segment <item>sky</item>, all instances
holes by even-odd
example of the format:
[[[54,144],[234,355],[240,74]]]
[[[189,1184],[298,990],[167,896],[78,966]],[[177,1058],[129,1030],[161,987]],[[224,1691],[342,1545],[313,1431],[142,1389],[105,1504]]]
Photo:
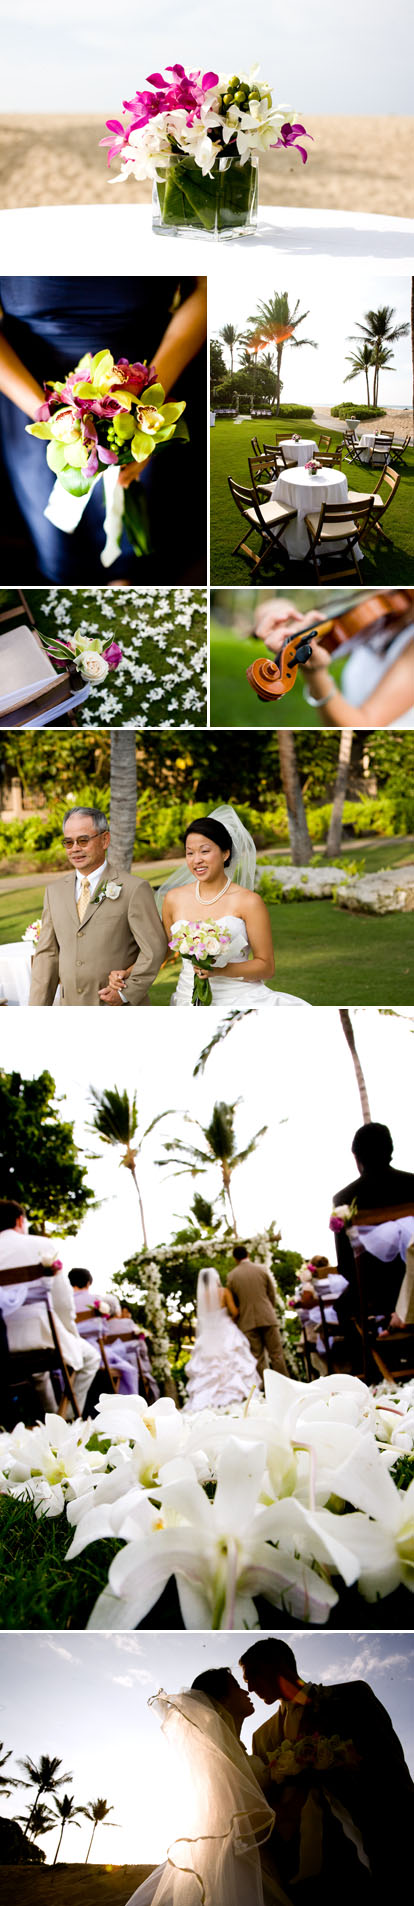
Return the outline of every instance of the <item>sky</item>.
[[[150,9],[140,0],[107,0],[70,0],[70,6],[59,6],[51,0],[2,0],[3,78],[0,111],[117,113],[122,99],[130,97],[150,73],[178,61],[192,68],[224,71],[247,70],[260,60],[262,77],[273,84],[276,99],[302,113],[399,114],[413,111],[408,38],[413,14],[408,0],[376,0],[349,0],[342,16],[331,0],[291,0],[288,7],[279,0],[262,0],[259,30],[252,31],[251,0],[238,0],[236,34],[233,5],[217,0],[180,0],[172,16],[170,0],[154,0]],[[25,63],[20,56],[24,39]]]
[[[49,1068],[63,1097],[62,1116],[74,1118],[76,1144],[97,1157],[88,1164],[88,1180],[101,1207],[87,1216],[75,1238],[64,1240],[60,1253],[66,1269],[79,1264],[92,1270],[96,1292],[111,1288],[112,1275],[140,1245],[138,1202],[130,1173],[119,1169],[117,1155],[91,1135],[88,1096],[91,1082],[99,1088],[116,1086],[137,1094],[141,1131],[166,1107],[189,1112],[207,1126],[215,1100],[241,1101],[236,1113],[236,1147],[241,1150],[264,1124],[269,1130],[255,1154],[233,1174],[233,1192],[239,1235],[256,1234],[275,1220],[284,1248],[333,1256],[333,1240],[328,1228],[332,1194],[356,1174],[350,1141],[362,1118],[353,1067],[336,1008],[289,1009],[246,1017],[215,1050],[201,1079],[193,1080],[193,1067],[214,1026],[209,1013],[146,1012],[105,1018],[105,1044],[101,1016],[92,1010],[71,1020],[70,1015],[45,1009],[19,1015],[7,1009],[1,1013],[0,1065],[31,1077]],[[405,1170],[411,1167],[413,1015],[386,1016],[372,1007],[352,1013],[357,1044],[368,1086],[372,1117],[389,1124],[394,1136],[395,1160]],[[163,1156],[163,1136],[198,1138],[179,1116],[171,1115],[144,1144],[139,1170],[150,1247],[168,1242],[182,1217],[188,1213],[195,1188],[209,1199],[220,1189],[220,1176],[216,1166],[195,1181],[159,1170],[155,1162]]]
[[[114,1825],[97,1830],[92,1857],[98,1863],[151,1863],[162,1859],[179,1826],[179,1788],[174,1762],[160,1732],[157,1716],[146,1704],[161,1685],[171,1694],[190,1684],[197,1673],[209,1667],[227,1664],[242,1679],[237,1660],[249,1643],[245,1635],[141,1632],[128,1634],[58,1633],[50,1635],[26,1633],[0,1636],[1,1699],[0,1717],[5,1746],[13,1748],[13,1773],[16,1758],[43,1753],[60,1756],[63,1768],[74,1776],[62,1791],[72,1792],[80,1805],[102,1794],[113,1807]],[[364,1678],[387,1709],[401,1741],[409,1767],[414,1774],[414,1636],[404,1633],[328,1633],[298,1631],[285,1637],[294,1650],[302,1677],[328,1683]],[[61,1856],[68,1862],[86,1858],[88,1822],[66,1831]],[[255,1699],[256,1718],[245,1723],[242,1739],[249,1748],[253,1729],[268,1717],[269,1709]],[[10,1817],[27,1806],[27,1797],[22,1791],[0,1806]],[[53,1859],[57,1837],[54,1831],[42,1841],[48,1860]]]
[[[333,313],[331,263],[313,257],[277,260],[277,254],[272,258],[262,250],[259,285],[246,280],[245,261],[235,247],[224,289],[221,274],[212,275],[209,281],[209,319],[211,336],[216,337],[226,323],[232,322],[239,333],[243,332],[260,304],[268,303],[275,291],[288,290],[291,311],[299,299],[300,312],[308,314],[297,335],[314,340],[319,348],[284,346],[282,369],[282,401],[329,405],[343,401],[366,403],[366,382],[364,373],[349,383],[343,382],[352,366],[345,360],[358,346],[349,339],[363,339],[357,328],[367,311],[389,305],[396,311],[396,324],[410,322],[410,283],[408,278],[377,274],[358,268],[356,273],[337,261],[334,309]],[[381,405],[410,406],[412,380],[410,330],[408,336],[394,345],[393,368],[380,372],[379,397]],[[230,369],[229,353],[224,347],[225,366]]]

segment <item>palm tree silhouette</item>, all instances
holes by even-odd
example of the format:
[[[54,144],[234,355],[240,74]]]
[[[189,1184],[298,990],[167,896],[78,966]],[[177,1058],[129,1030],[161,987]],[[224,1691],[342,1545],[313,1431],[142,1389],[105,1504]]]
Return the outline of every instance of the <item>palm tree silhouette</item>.
[[[344,379],[345,383],[354,379],[363,373],[365,374],[366,386],[367,405],[371,407],[370,391],[369,384],[369,371],[374,366],[373,349],[372,345],[366,341],[363,343],[359,342],[356,350],[348,354],[345,361],[349,362],[352,368],[347,374]]]
[[[276,352],[276,366],[277,388],[276,414],[279,414],[281,387],[281,368],[284,345],[289,342],[297,348],[305,347],[319,348],[314,340],[296,336],[297,329],[306,319],[309,313],[300,313],[298,299],[292,311],[289,306],[289,295],[287,291],[282,293],[275,292],[268,302],[260,302],[257,311],[248,321],[256,330],[260,329],[262,338],[273,346]]]
[[[65,1793],[60,1800],[56,1795],[55,1800],[56,1814],[60,1821],[60,1832],[53,1862],[54,1866],[57,1862],[65,1827],[68,1824],[79,1826],[80,1822],[77,1816],[80,1814],[84,1815],[85,1811],[83,1807],[77,1807],[74,1802],[74,1796]]]
[[[138,1196],[144,1247],[148,1249],[148,1243],[142,1197],[136,1171],[136,1160],[141,1154],[143,1143],[154,1127],[165,1114],[159,1114],[144,1131],[137,1145],[133,1149],[132,1142],[138,1131],[138,1113],[136,1095],[130,1100],[126,1090],[122,1092],[115,1088],[105,1089],[101,1092],[91,1086],[90,1097],[95,1110],[92,1128],[104,1142],[111,1145],[125,1148],[120,1164],[130,1171]]]
[[[229,350],[230,356],[230,373],[233,374],[234,360],[234,348],[238,341],[239,335],[234,325],[229,321],[222,328],[218,335],[222,340]]]
[[[395,309],[387,304],[375,310],[370,310],[364,314],[364,321],[357,323],[357,330],[362,332],[363,336],[372,347],[374,372],[373,405],[376,406],[378,402],[378,384],[380,368],[388,361],[382,355],[383,350],[409,334],[409,326],[408,322],[401,324],[395,323]]]
[[[12,1788],[21,1784],[17,1779],[2,1771],[5,1767],[7,1762],[11,1758],[13,1750],[8,1750],[3,1753],[4,1743],[2,1740],[0,1743],[0,1786],[3,1790],[5,1799],[10,1795]]]
[[[84,1864],[88,1863],[93,1841],[97,1826],[102,1824],[115,1826],[117,1824],[109,1822],[108,1815],[113,1809],[104,1798],[99,1798],[95,1801],[89,1802],[88,1806],[83,1809],[85,1815],[93,1824],[92,1832]]]
[[[33,1813],[42,1795],[48,1793],[55,1795],[57,1789],[73,1779],[71,1772],[60,1772],[62,1765],[61,1758],[41,1754],[38,1765],[29,1756],[17,1762],[28,1777],[19,1783],[25,1787],[35,1786],[36,1791],[26,1828],[25,1838],[29,1832]]]
[[[29,1837],[34,1840],[52,1830],[56,1823],[56,1817],[44,1803],[38,1802],[28,1812],[18,1817],[19,1824],[25,1827],[24,1838]]]
[[[234,1123],[236,1108],[240,1100],[231,1105],[220,1101],[215,1103],[209,1125],[205,1127],[185,1113],[185,1121],[198,1129],[205,1141],[205,1150],[179,1139],[166,1140],[164,1146],[168,1158],[157,1161],[161,1166],[175,1162],[179,1168],[173,1175],[179,1176],[189,1173],[193,1179],[202,1174],[214,1163],[220,1166],[222,1181],[222,1195],[230,1210],[232,1227],[237,1237],[237,1226],[231,1192],[231,1181],[234,1170],[254,1152],[259,1141],[266,1133],[267,1125],[260,1129],[242,1152],[236,1152],[235,1145]]]

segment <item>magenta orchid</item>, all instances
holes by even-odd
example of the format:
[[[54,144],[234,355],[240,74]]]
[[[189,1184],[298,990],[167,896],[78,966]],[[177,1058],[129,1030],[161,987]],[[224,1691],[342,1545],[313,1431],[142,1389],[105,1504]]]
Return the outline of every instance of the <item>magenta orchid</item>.
[[[306,132],[305,128],[302,124],[298,123],[292,125],[287,121],[281,128],[279,137],[275,143],[275,148],[281,147],[287,148],[293,145],[298,152],[304,164],[308,161],[308,155],[307,149],[298,143],[301,136],[312,139],[312,135]]]

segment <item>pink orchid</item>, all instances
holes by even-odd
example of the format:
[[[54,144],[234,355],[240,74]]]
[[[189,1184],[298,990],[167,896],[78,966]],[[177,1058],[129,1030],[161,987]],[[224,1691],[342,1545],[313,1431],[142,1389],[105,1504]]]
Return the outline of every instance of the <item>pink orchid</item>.
[[[103,654],[110,668],[116,668],[122,659],[123,651],[119,644],[114,641],[112,641],[108,647],[103,650]]]
[[[127,145],[132,132],[143,129],[154,117],[177,110],[186,111],[187,123],[191,127],[195,118],[200,117],[204,94],[218,85],[219,77],[216,72],[207,72],[203,76],[199,70],[186,74],[184,67],[176,63],[165,70],[174,76],[173,83],[168,83],[160,72],[148,76],[148,85],[155,89],[151,92],[145,91],[139,92],[129,101],[123,101],[124,109],[133,115],[125,129],[117,119],[106,122],[110,136],[102,139],[99,145],[108,146],[108,166],[114,153],[119,153]]]
[[[303,125],[299,123],[292,125],[288,122],[285,122],[281,129],[280,135],[273,148],[284,147],[295,146],[301,157],[303,163],[307,163],[308,155],[306,148],[297,143],[300,135],[312,139],[313,136],[308,133]]]

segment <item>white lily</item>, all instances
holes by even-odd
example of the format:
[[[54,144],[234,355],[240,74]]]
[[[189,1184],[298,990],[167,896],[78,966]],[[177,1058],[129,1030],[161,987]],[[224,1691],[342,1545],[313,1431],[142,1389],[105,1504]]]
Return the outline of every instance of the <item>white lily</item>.
[[[402,1585],[414,1592],[414,1480],[405,1492],[399,1491],[382,1460],[374,1437],[368,1436],[361,1441],[359,1450],[351,1455],[338,1472],[335,1485],[343,1499],[354,1504],[356,1510],[341,1517],[341,1541],[358,1560],[358,1589],[368,1602],[384,1597]],[[326,1512],[322,1510],[320,1518],[323,1525]]]
[[[135,1506],[126,1499],[124,1518],[114,1504],[109,1530],[108,1519],[99,1527],[96,1517],[82,1519],[71,1555],[88,1539],[93,1541],[97,1533],[116,1533],[127,1544],[110,1565],[108,1587],[98,1599],[89,1626],[135,1627],[148,1613],[174,1574],[185,1626],[204,1629],[254,1627],[258,1620],[253,1597],[264,1594],[272,1603],[302,1621],[324,1622],[338,1597],[326,1574],[341,1574],[348,1584],[354,1580],[358,1565],[339,1539],[337,1518],[324,1511],[324,1525],[292,1498],[263,1509],[259,1499],[265,1470],[265,1449],[259,1444],[242,1444],[234,1437],[228,1444],[218,1465],[218,1481],[213,1504],[194,1480],[189,1465],[181,1464],[179,1476],[166,1479],[157,1494],[160,1510],[153,1509],[152,1532],[143,1517],[142,1501]]]

